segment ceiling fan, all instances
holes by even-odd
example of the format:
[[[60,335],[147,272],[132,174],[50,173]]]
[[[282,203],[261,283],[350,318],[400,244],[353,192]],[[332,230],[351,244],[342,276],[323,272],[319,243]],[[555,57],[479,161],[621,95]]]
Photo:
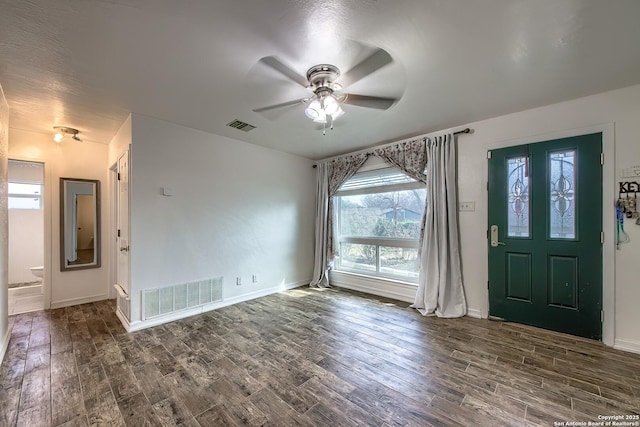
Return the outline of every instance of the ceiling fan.
[[[379,48],[344,74],[335,66],[330,64],[319,64],[308,69],[305,78],[272,56],[262,58],[259,62],[275,70],[299,85],[309,89],[313,92],[309,97],[298,99],[254,109],[253,111],[259,113],[298,104],[308,104],[304,114],[317,123],[323,124],[325,129],[328,124],[333,129],[333,122],[344,113],[342,105],[347,104],[370,108],[385,110],[391,107],[398,99],[392,98],[363,95],[343,92],[343,89],[392,62],[392,57],[384,50]]]

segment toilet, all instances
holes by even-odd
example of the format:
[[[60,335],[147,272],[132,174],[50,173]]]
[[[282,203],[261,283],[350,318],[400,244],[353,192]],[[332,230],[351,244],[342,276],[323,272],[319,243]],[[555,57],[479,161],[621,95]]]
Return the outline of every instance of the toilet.
[[[32,274],[40,278],[43,278],[44,276],[44,266],[36,266],[34,267],[30,267],[30,270]]]

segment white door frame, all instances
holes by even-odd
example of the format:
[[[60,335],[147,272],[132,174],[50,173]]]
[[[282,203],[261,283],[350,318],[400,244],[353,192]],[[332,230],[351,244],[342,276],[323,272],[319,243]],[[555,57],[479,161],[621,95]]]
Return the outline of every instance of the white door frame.
[[[117,242],[115,237],[117,234],[117,193],[118,189],[117,184],[117,160],[109,169],[109,200],[111,201],[110,206],[110,220],[108,237],[108,241],[110,257],[109,269],[108,273],[109,277],[108,292],[110,300],[116,298],[117,293],[113,285],[116,283],[117,273]]]
[[[52,258],[54,250],[59,250],[59,246],[53,249],[52,242],[52,220],[53,198],[53,187],[51,172],[51,168],[46,161],[36,158],[30,158],[22,156],[8,156],[7,161],[14,160],[35,163],[41,163],[43,166],[43,197],[42,202],[44,222],[43,257],[44,272],[43,283],[44,305],[45,310],[50,308],[53,282],[53,267]]]

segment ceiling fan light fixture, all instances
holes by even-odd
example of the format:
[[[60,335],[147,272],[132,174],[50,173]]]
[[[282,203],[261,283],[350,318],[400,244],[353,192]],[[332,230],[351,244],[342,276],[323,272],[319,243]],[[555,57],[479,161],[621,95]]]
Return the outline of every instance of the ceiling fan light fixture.
[[[327,124],[329,119],[331,123],[344,114],[344,112],[341,107],[341,104],[337,97],[331,93],[325,90],[320,93],[317,92],[315,97],[313,100],[305,110],[305,115],[316,123]]]
[[[335,97],[333,95],[329,94],[324,97],[322,102],[324,111],[327,115],[329,115],[333,116],[341,109],[339,104]]]
[[[55,142],[60,143],[62,142],[66,135],[70,135],[73,140],[80,141],[82,140],[78,136],[80,130],[64,126],[54,126],[53,128],[55,133],[53,138]]]
[[[305,113],[307,117],[315,121],[316,120],[322,116],[320,115],[324,115],[324,111],[320,102],[316,99],[315,98],[305,110]]]
[[[338,106],[336,112],[331,115],[332,116],[332,120],[335,120],[344,114],[344,112],[340,105],[338,103]]]
[[[326,124],[327,122],[327,114],[322,110],[321,110],[319,115],[316,119],[312,120],[317,123]]]

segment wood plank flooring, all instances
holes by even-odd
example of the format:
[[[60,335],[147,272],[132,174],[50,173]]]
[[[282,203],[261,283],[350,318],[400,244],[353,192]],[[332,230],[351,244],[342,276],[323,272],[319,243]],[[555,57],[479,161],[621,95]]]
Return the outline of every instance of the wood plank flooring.
[[[520,325],[467,318],[455,319],[425,318],[404,303],[343,290],[317,290],[299,288],[130,334],[126,333],[116,317],[112,300],[14,316],[8,352],[0,369],[0,426],[98,426],[220,426],[224,425],[289,426],[349,426],[552,425],[561,421],[597,422],[600,416],[630,416],[629,422],[638,422],[640,403],[640,356],[607,348],[600,343]]]

